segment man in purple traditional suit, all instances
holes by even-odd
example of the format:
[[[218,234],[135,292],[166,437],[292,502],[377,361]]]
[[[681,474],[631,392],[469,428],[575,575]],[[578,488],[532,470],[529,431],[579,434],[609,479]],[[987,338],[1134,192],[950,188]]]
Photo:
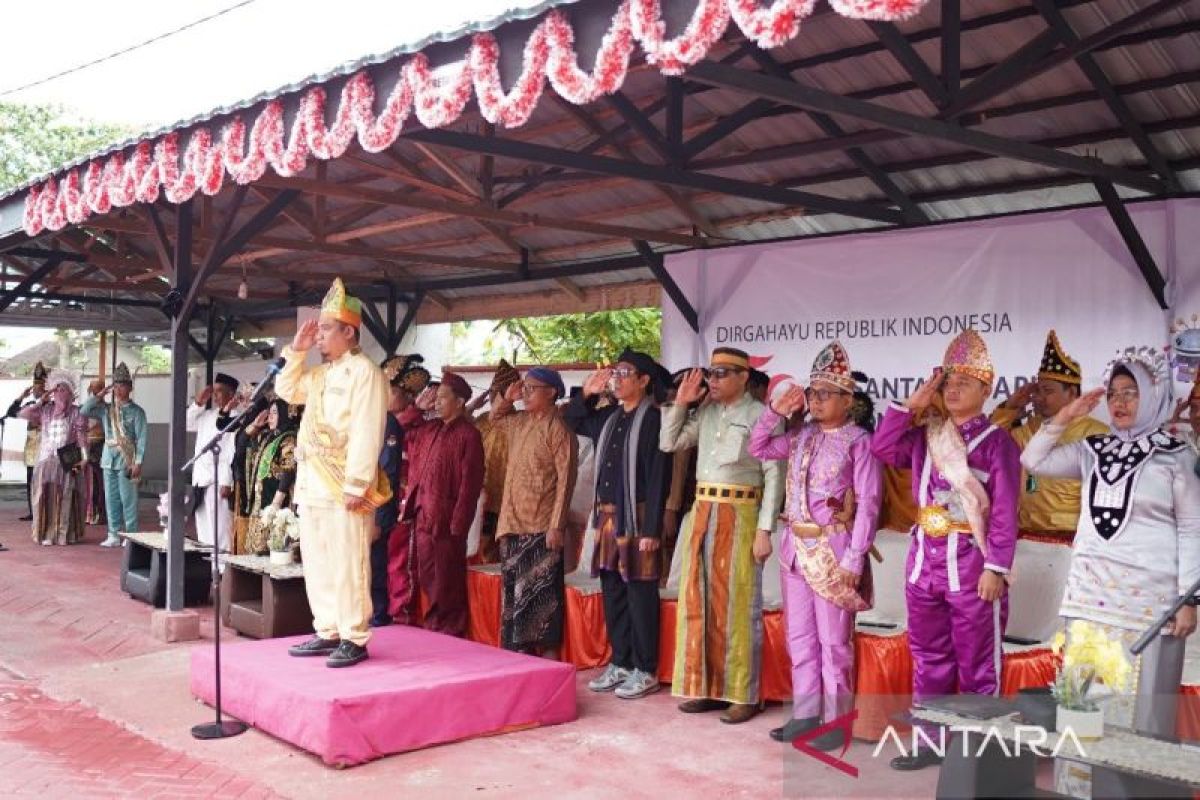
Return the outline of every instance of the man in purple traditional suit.
[[[870,451],[873,411],[868,400],[856,396],[856,383],[845,349],[837,341],[823,349],[812,366],[809,388],[793,387],[762,413],[751,434],[749,452],[762,460],[788,460],[785,510],[789,529],[781,537],[779,551],[787,643],[792,667],[793,701],[792,719],[769,733],[777,741],[791,742],[802,734],[849,712],[853,707],[854,649],[853,638],[855,614],[870,608],[871,580],[868,553],[875,537],[882,494],[882,469]],[[812,741],[811,745],[824,751],[847,746],[843,728],[833,728]],[[779,424],[807,406],[812,420],[776,435]]]
[[[1021,472],[1019,448],[1007,432],[991,424],[981,412],[991,392],[994,370],[985,344],[976,331],[967,329],[948,347],[942,367],[903,405],[889,407],[872,442],[873,453],[888,465],[912,468],[914,496],[919,510],[908,558],[906,592],[909,643],[915,666],[914,700],[918,702],[953,693],[996,695],[1000,689],[1001,643],[1008,612],[1007,579],[1015,551]],[[915,770],[940,762],[940,758],[927,747],[892,760],[894,769]],[[940,391],[949,417],[921,420]]]

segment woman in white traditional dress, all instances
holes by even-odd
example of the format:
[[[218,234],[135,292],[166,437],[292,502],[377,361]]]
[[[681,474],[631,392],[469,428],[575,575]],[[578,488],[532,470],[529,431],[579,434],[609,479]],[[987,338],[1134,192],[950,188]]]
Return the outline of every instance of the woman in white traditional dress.
[[[1032,474],[1084,480],[1082,505],[1061,612],[1063,618],[1088,620],[1128,646],[1200,578],[1200,480],[1194,472],[1195,453],[1187,443],[1164,428],[1172,409],[1172,382],[1166,357],[1151,348],[1130,348],[1111,363],[1106,373],[1106,387],[1087,393],[1064,408],[1031,439],[1022,456],[1022,464]],[[1180,610],[1153,643],[1134,662],[1135,696],[1115,699],[1107,705],[1107,720],[1155,735],[1174,735],[1185,640],[1197,627],[1197,608],[1190,603]],[[1056,443],[1066,425],[1094,409],[1106,397],[1113,431],[1064,446]]]

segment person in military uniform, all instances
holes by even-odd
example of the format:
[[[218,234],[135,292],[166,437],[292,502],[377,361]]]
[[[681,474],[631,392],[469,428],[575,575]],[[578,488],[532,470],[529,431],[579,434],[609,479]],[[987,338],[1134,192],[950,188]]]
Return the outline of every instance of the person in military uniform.
[[[120,362],[114,370],[112,385],[106,386],[93,384],[91,394],[81,405],[80,411],[84,416],[99,420],[104,430],[104,449],[100,464],[102,472],[107,514],[107,536],[100,546],[113,547],[122,544],[118,532],[135,532],[137,528],[138,506],[138,489],[147,443],[147,419],[145,411],[131,399],[133,388],[132,376],[126,364]],[[113,395],[112,402],[105,402],[104,397],[111,391]]]
[[[387,478],[378,467],[384,440],[389,390],[383,371],[360,349],[361,302],[347,294],[341,280],[336,278],[321,306],[319,319],[304,322],[283,354],[286,364],[276,380],[276,396],[294,405],[305,405],[296,452],[298,468],[295,490],[307,597],[314,616],[314,637],[289,649],[291,656],[327,656],[328,667],[350,667],[366,659],[371,611],[369,550],[375,529],[374,511],[392,497]],[[316,345],[325,363],[315,367],[305,366],[306,353]]]

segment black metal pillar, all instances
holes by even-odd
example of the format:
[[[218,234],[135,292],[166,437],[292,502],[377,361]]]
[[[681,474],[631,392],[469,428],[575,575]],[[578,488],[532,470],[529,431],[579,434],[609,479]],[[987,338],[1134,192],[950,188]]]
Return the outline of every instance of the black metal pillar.
[[[191,401],[188,390],[188,359],[190,310],[184,313],[176,304],[171,323],[171,415],[168,451],[168,490],[170,512],[167,539],[167,611],[180,611],[184,609],[184,540],[186,523],[184,500],[190,481],[180,467],[188,460],[186,430],[186,410]],[[189,200],[176,208],[177,236],[173,253],[173,297],[181,299],[191,291],[192,267],[191,253],[192,237],[192,205]]]

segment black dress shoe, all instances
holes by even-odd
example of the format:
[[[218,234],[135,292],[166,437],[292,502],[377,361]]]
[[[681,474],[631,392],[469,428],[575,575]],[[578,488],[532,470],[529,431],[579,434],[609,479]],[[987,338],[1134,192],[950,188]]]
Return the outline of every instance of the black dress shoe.
[[[360,646],[348,640],[343,640],[326,661],[326,665],[331,668],[349,667],[367,659],[368,653],[365,646]]]
[[[373,628],[380,627],[384,627],[393,624],[393,618],[389,615],[384,614],[380,615],[373,615],[369,620],[369,626]]]
[[[899,756],[892,759],[890,763],[891,768],[900,771],[916,771],[931,766],[941,764],[943,759],[930,749],[919,749],[911,755]]]
[[[807,744],[814,749],[827,752],[842,749],[846,744],[844,729],[836,728],[828,731],[808,741]]]
[[[340,643],[336,640],[328,640],[314,635],[311,639],[301,644],[290,647],[288,651],[290,656],[303,657],[326,656],[333,653],[338,647]]]
[[[729,707],[729,703],[709,698],[695,698],[684,701],[678,705],[678,710],[684,713],[703,713],[712,711],[723,710]]]
[[[26,515],[18,518],[18,521],[25,522],[33,521],[31,520],[33,519],[32,515]]]
[[[769,732],[770,737],[776,741],[790,743],[802,734],[817,727],[821,724],[820,717],[792,718],[786,724]]]

